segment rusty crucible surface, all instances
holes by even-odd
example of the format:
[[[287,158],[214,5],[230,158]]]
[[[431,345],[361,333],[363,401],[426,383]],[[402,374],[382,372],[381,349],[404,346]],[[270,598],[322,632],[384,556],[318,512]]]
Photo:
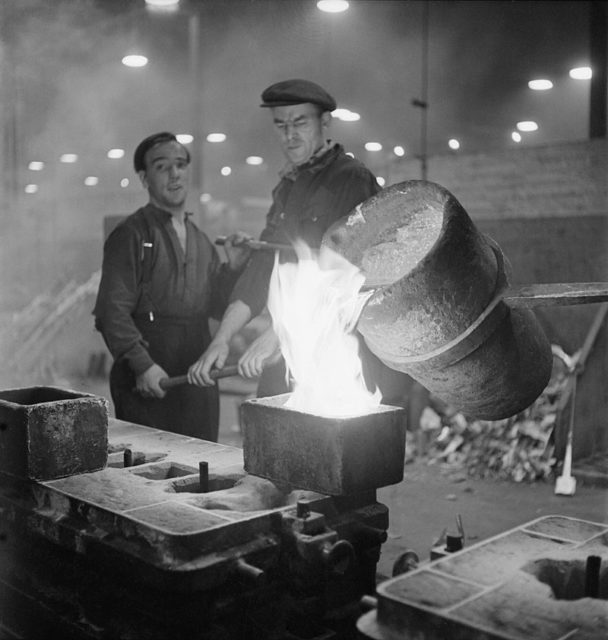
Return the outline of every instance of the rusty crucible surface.
[[[108,404],[106,399],[94,395],[48,386],[0,390],[0,472],[18,477],[35,480],[50,480],[71,475],[95,471],[103,468],[107,463],[108,430]]]
[[[290,394],[244,401],[240,409],[244,435],[243,445],[244,467],[248,473],[269,479],[276,483],[333,495],[348,495],[397,483],[402,480],[405,448],[405,429],[402,408],[381,405],[368,414],[352,417],[323,417],[293,410],[284,406]]]
[[[497,244],[479,231],[455,197],[444,188],[431,182],[411,180],[388,187],[356,208],[349,216],[333,225],[324,236],[323,245],[336,251],[362,270],[366,278],[366,287],[375,289],[362,311],[357,327],[372,352],[391,368],[408,373],[435,394],[471,417],[493,420],[511,416],[529,406],[542,392],[549,380],[552,362],[550,345],[531,309],[511,309],[501,297],[508,286],[509,265]]]

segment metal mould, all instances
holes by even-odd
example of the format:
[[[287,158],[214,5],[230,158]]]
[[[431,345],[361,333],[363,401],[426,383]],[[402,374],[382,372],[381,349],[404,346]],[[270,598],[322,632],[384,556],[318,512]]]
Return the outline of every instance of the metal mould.
[[[369,413],[353,417],[324,417],[293,410],[284,406],[289,394],[245,401],[239,410],[244,434],[243,444],[244,468],[249,473],[269,479],[276,483],[332,495],[347,495],[398,483],[403,477],[405,446],[405,432],[404,409],[382,405]]]
[[[608,524],[595,523],[561,516],[547,516],[528,523],[378,585],[377,610],[370,611],[360,618],[357,627],[364,637],[376,640],[387,640],[397,637],[412,637],[439,640],[446,638],[473,640],[549,640],[580,637],[590,640],[604,640],[608,626],[608,569],[600,570],[600,563],[605,567],[608,560]],[[585,563],[588,583],[595,583],[595,594],[585,591]],[[590,576],[589,558],[596,560],[595,574]]]
[[[106,465],[108,453],[108,404],[106,399],[94,395],[48,386],[0,390],[0,469],[3,473],[34,480],[48,480],[102,469]]]

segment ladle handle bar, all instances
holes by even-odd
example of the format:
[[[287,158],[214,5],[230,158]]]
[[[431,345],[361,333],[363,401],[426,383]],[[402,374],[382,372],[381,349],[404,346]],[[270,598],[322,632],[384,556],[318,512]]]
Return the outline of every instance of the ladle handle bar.
[[[292,246],[288,244],[284,244],[262,241],[257,241],[252,239],[244,241],[252,250],[275,250],[292,251],[294,250]],[[226,243],[227,237],[225,236],[218,236],[215,240],[216,245],[222,246]]]
[[[171,377],[162,379],[159,383],[159,386],[164,390],[177,386],[188,383],[188,378],[187,374]],[[215,369],[210,372],[210,377],[213,379],[217,379],[234,376],[238,374],[238,365],[232,365],[219,369]]]
[[[597,303],[608,301],[608,282],[581,282],[577,283],[555,283],[516,285],[506,290],[503,298],[509,306],[514,307],[560,306],[564,305]]]

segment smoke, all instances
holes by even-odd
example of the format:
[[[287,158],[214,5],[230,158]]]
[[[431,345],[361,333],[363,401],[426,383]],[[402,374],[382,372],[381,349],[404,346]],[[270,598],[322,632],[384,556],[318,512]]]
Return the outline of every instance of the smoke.
[[[221,145],[204,144],[202,166],[204,187],[219,204],[213,211],[228,211],[249,230],[262,228],[264,207],[253,210],[246,203],[267,201],[283,160],[271,130],[268,111],[258,107],[262,90],[273,82],[290,77],[307,77],[325,86],[342,106],[361,113],[358,123],[334,122],[330,134],[380,174],[391,160],[390,147],[402,144],[410,156],[421,153],[421,111],[411,104],[428,86],[427,152],[444,154],[448,137],[461,137],[464,152],[504,145],[504,137],[518,118],[545,117],[544,131],[557,140],[580,136],[586,120],[583,100],[556,85],[559,107],[549,111],[547,96],[531,96],[525,85],[531,73],[553,73],[586,57],[587,12],[574,2],[432,2],[385,0],[357,0],[344,15],[321,14],[310,1],[290,0],[184,0],[177,14],[153,14],[138,0],[7,0],[0,5],[2,24],[0,56],[4,94],[0,113],[4,130],[2,163],[4,197],[2,250],[3,294],[16,305],[63,278],[85,278],[100,266],[104,216],[129,213],[147,200],[131,167],[131,154],[139,140],[157,130],[227,132],[227,141]],[[145,69],[128,69],[121,64],[123,54],[138,50],[151,60]],[[382,141],[386,151],[375,155],[363,150],[364,141]],[[191,67],[193,27],[198,24],[198,66]],[[428,67],[424,66],[424,7],[428,8]],[[79,154],[79,162],[71,166],[58,163],[59,155],[68,152]],[[114,146],[126,149],[123,160],[108,160],[105,153]],[[247,155],[260,155],[267,161],[261,168],[245,165]],[[27,170],[31,159],[46,162],[42,173]],[[99,185],[93,189],[83,185],[87,176],[99,176]],[[23,194],[27,183],[38,184],[37,194]],[[219,176],[223,165],[234,168],[229,179]],[[118,186],[125,177],[131,181],[126,189]]]

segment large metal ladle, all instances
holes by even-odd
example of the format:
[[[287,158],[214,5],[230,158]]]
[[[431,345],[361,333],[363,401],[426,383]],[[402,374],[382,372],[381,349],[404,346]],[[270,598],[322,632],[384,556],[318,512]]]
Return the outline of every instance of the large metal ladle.
[[[392,369],[406,372],[438,396],[472,417],[492,420],[514,415],[531,404],[546,387],[551,373],[552,357],[550,345],[531,307],[543,304],[570,304],[608,301],[608,283],[575,283],[519,286],[511,289],[509,282],[510,267],[497,243],[478,230],[464,209],[451,193],[436,183],[414,179],[388,187],[360,205],[346,218],[333,225],[325,234],[323,243],[362,269],[366,277],[366,287],[374,290],[362,311],[357,327],[371,351]]]

